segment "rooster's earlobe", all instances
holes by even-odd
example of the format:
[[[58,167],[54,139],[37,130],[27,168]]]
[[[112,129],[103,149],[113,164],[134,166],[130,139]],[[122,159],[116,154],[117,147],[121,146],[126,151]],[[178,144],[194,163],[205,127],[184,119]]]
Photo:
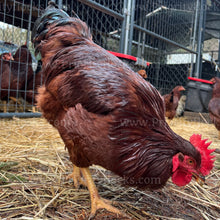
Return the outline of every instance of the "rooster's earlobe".
[[[172,161],[173,165],[172,172],[175,172],[179,166],[180,162],[183,162],[184,160],[184,155],[180,152],[178,153],[174,156],[173,157]]]

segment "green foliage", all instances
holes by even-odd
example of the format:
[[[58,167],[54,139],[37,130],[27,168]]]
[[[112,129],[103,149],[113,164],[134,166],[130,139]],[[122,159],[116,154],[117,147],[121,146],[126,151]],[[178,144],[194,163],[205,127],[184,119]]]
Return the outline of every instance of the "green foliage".
[[[7,170],[5,171],[9,170],[14,166],[18,165],[18,163],[16,162],[12,162],[8,161],[10,162],[0,162],[0,171],[3,170]]]
[[[1,177],[0,175],[0,184],[8,184],[15,181],[16,182],[27,182],[27,179],[24,178],[19,175],[17,175],[9,173],[4,173],[4,175],[0,173]]]
[[[10,162],[0,162],[0,184],[8,184],[14,181],[19,182],[27,182],[27,180],[23,177],[19,175],[11,173],[12,172],[7,172],[10,170],[15,166],[19,164],[17,162],[13,162],[9,161]]]
[[[215,165],[218,170],[220,170],[220,159],[219,157],[216,161]]]

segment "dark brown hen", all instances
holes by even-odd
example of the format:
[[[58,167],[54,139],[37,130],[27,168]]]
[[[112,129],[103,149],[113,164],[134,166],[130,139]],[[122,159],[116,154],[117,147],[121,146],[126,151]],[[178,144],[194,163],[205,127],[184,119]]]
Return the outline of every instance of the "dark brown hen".
[[[176,110],[178,106],[178,103],[180,99],[181,95],[181,91],[185,90],[183,86],[176,86],[172,91],[171,93],[167,94],[166,94],[163,96],[165,104],[165,115],[167,118],[172,120],[175,116],[176,114]]]
[[[0,75],[1,83],[1,98],[2,100],[6,100],[10,97],[17,97],[21,96],[26,99],[26,95],[24,90],[26,89],[28,81],[33,75],[32,63],[32,59],[31,54],[26,45],[22,45],[24,46],[19,47],[16,52],[14,56],[9,60],[2,60],[1,65],[1,77]]]
[[[87,25],[79,19],[70,17],[62,11],[50,8],[38,19],[33,32],[33,41],[37,52],[41,53],[43,65],[42,72],[45,77],[45,85],[39,89],[38,104],[44,116],[59,132],[69,152],[70,158],[74,165],[74,171],[71,176],[76,187],[80,183],[85,183],[80,179],[82,174],[90,191],[91,203],[91,215],[95,215],[97,208],[105,208],[120,215],[121,212],[108,204],[99,196],[88,170],[89,165],[97,164],[125,178],[125,184],[153,188],[158,188],[164,186],[169,177],[174,176],[172,181],[178,185],[184,185],[190,182],[192,175],[202,178],[201,165],[202,155],[199,150],[201,137],[195,143],[199,143],[197,148],[173,132],[165,121],[163,100],[158,91],[154,87],[117,58],[93,42]],[[210,160],[209,163],[212,168],[214,162]],[[193,163],[189,165],[188,161],[192,159]]]
[[[29,103],[36,104],[36,100],[37,92],[38,88],[43,84],[44,80],[44,75],[42,73],[41,69],[42,63],[39,59],[36,71],[34,72],[33,73],[32,77],[28,80],[26,90],[26,99]]]
[[[210,80],[211,81],[212,81],[214,85],[213,87],[213,91],[212,98],[210,101],[208,106],[210,118],[211,120],[214,124],[216,128],[219,132],[219,140],[220,138],[220,78],[216,77],[215,77]]]
[[[20,90],[18,95],[22,97],[24,100],[30,102],[28,103],[32,103],[33,98],[33,94],[28,91],[29,90],[28,85],[29,81],[32,80],[34,74],[32,66],[32,58],[31,53],[28,48],[26,44],[18,48],[13,57],[14,58],[14,62],[12,66],[12,73],[15,75],[17,75],[18,90]]]

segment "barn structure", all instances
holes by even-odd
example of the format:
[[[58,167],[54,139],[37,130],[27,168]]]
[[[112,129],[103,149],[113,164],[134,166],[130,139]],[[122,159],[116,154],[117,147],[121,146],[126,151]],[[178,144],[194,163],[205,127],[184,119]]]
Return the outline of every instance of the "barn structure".
[[[219,48],[217,40],[213,39],[220,39],[220,2],[216,0],[114,0],[77,0],[73,1],[67,0],[55,0],[58,7],[64,10],[71,16],[78,15],[81,19],[87,23],[90,28],[95,42],[106,49],[112,52],[121,59],[126,62],[136,71],[140,69],[146,69],[148,80],[163,94],[169,92],[177,85],[187,86],[189,76],[193,77],[209,79],[219,74],[219,70],[218,66],[220,57],[218,52]],[[9,53],[14,54],[20,46],[26,45],[31,54],[31,58],[27,56],[27,60],[9,60],[10,67],[14,66],[13,62],[18,62],[17,79],[15,87],[10,84],[4,85],[3,74],[4,60],[1,56],[0,75],[0,117],[23,116],[21,117],[38,116],[41,114],[34,110],[36,90],[37,83],[42,84],[44,79],[38,80],[41,66],[40,57],[35,57],[33,47],[31,41],[31,34],[34,23],[38,17],[48,5],[48,0],[44,1],[40,0],[29,1],[25,0],[0,0],[0,54]],[[203,51],[205,42],[211,39],[216,45],[215,50],[209,51]],[[22,86],[18,86],[22,76],[25,78]],[[29,66],[33,68],[33,73],[29,78],[29,74]],[[7,79],[11,80],[10,74]],[[23,66],[26,66],[23,71]]]

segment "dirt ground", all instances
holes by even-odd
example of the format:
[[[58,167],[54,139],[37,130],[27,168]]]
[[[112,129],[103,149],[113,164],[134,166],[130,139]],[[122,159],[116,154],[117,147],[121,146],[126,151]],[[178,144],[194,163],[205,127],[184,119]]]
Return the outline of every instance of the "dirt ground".
[[[88,219],[90,211],[90,202],[88,189],[84,187],[77,189],[74,188],[73,181],[65,179],[72,171],[72,166],[68,158],[68,152],[64,149],[64,145],[56,130],[49,125],[43,118],[29,119],[19,119],[15,118],[10,120],[0,120],[0,219],[24,219],[28,220],[33,219],[75,219],[79,220],[84,219]],[[190,219],[220,219],[220,154],[214,153],[216,157],[215,167],[208,177],[205,185],[201,186],[194,181],[184,187],[176,187],[170,180],[163,189],[152,191],[145,191],[120,185],[120,178],[108,171],[96,166],[91,167],[92,174],[100,195],[105,198],[113,200],[113,205],[126,213],[128,217],[118,217],[104,210],[99,210],[95,219]],[[213,124],[186,121],[184,118],[173,119],[170,124],[174,131],[187,139],[194,133],[202,134],[202,137],[214,141],[209,148],[216,148],[220,149],[220,141],[218,138],[218,133]]]

